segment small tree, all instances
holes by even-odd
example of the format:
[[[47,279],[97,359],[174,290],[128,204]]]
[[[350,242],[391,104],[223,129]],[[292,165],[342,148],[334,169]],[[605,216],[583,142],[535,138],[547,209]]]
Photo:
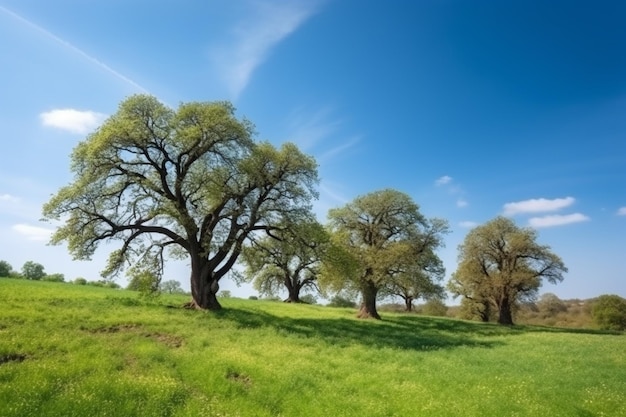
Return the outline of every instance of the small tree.
[[[138,291],[142,297],[157,297],[160,293],[159,287],[160,281],[160,277],[156,275],[151,271],[137,268],[133,268],[128,272],[129,282],[126,288],[129,290]]]
[[[310,218],[294,224],[284,224],[280,229],[261,239],[251,239],[251,245],[244,248],[242,255],[243,262],[246,266],[245,273],[236,275],[243,281],[254,281],[254,287],[260,294],[270,296],[277,295],[281,289],[286,289],[288,294],[286,302],[300,302],[300,292],[307,289],[318,290],[316,283],[319,275],[322,260],[330,243],[328,235],[322,226],[316,221]]]
[[[43,265],[36,263],[32,261],[26,261],[22,268],[22,274],[25,279],[32,280],[40,280],[46,275],[44,269]]]
[[[9,263],[3,260],[0,260],[0,277],[9,277],[11,276],[13,272],[12,267]]]
[[[536,304],[540,312],[545,316],[554,316],[562,312],[566,312],[568,308],[567,307],[566,303],[562,301],[559,297],[552,293],[546,293],[541,296],[539,300]]]
[[[602,295],[593,302],[592,309],[592,316],[594,321],[600,328],[608,330],[626,330],[626,299],[623,298],[617,295]]]
[[[184,293],[184,292],[179,281],[173,280],[169,280],[162,282],[160,286],[163,293],[171,294],[178,293]]]

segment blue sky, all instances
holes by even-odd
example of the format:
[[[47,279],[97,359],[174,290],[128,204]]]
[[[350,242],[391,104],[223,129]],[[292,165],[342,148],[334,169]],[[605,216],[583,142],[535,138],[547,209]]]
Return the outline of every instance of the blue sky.
[[[61,272],[70,280],[80,276],[97,280],[110,248],[102,247],[92,262],[73,262],[64,248],[45,245],[53,225],[40,222],[42,204],[59,188],[70,181],[69,156],[71,150],[130,94],[151,93],[172,107],[189,100],[229,100],[257,126],[258,138],[278,143],[293,141],[319,161],[321,181],[316,211],[323,222],[328,209],[340,206],[363,194],[388,187],[410,194],[426,216],[448,218],[452,229],[440,254],[450,275],[456,268],[457,247],[469,229],[502,214],[538,230],[540,241],[562,257],[569,270],[562,284],[542,288],[563,298],[587,298],[610,292],[626,296],[626,24],[626,3],[621,1],[531,0],[494,1],[436,0],[406,1],[348,0],[216,0],[210,1],[78,0],[0,0],[0,120],[3,155],[0,171],[0,257],[19,269],[27,259],[42,263],[48,273]],[[185,265],[172,265],[166,278],[178,279],[188,288]],[[251,294],[251,289],[224,282],[221,287],[243,297]]]

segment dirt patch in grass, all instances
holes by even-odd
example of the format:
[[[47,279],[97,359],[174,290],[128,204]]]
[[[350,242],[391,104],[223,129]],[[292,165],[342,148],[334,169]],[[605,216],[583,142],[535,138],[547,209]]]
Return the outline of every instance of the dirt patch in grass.
[[[184,341],[182,337],[170,334],[158,332],[151,332],[145,331],[141,325],[135,324],[120,324],[94,329],[83,329],[91,333],[98,334],[111,334],[125,332],[135,333],[138,335],[153,339],[154,340],[165,345],[170,348],[178,348],[182,346]]]
[[[23,362],[27,357],[27,355],[19,353],[10,353],[8,354],[0,355],[0,365],[11,362]]]
[[[231,381],[235,382],[247,388],[251,386],[252,385],[252,381],[250,377],[244,374],[232,370],[227,372],[226,378]]]

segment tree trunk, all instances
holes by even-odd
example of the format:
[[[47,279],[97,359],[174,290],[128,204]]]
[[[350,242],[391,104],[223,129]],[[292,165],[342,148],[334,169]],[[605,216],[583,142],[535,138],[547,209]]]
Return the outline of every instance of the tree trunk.
[[[372,318],[380,320],[381,318],[377,312],[376,305],[376,301],[378,289],[373,283],[367,282],[362,288],[362,303],[359,311],[357,317],[360,318]]]
[[[288,298],[284,300],[284,302],[293,303],[300,303],[299,294],[301,287],[297,282],[292,282],[291,276],[285,275],[284,282],[286,287],[288,291]]]
[[[192,256],[191,269],[191,280],[192,300],[189,305],[190,307],[203,310],[219,310],[222,308],[217,299],[216,295],[219,290],[218,280],[213,277],[209,270],[208,261],[198,256]]]
[[[412,312],[413,310],[413,298],[411,297],[406,297],[405,299],[404,297],[405,305],[405,311],[408,312]]]
[[[511,305],[510,301],[508,297],[504,297],[499,304],[499,312],[498,323],[504,325],[513,325],[512,312]]]

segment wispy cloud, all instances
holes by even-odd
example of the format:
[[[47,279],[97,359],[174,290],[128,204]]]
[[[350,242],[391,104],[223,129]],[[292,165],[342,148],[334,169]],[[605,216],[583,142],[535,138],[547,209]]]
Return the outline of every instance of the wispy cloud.
[[[289,131],[289,140],[294,142],[303,150],[309,150],[322,141],[331,135],[336,132],[341,123],[340,121],[332,117],[332,109],[329,107],[325,107],[313,112],[309,112],[299,109],[293,112],[289,117],[287,123]]]
[[[478,223],[473,221],[462,221],[458,224],[462,227],[465,228],[472,228],[478,226]]]
[[[457,207],[461,208],[466,207],[467,207],[469,203],[464,199],[463,198],[459,198],[456,203]]]
[[[35,30],[81,56],[88,61],[122,81],[132,86],[141,92],[147,92],[149,91],[131,79],[113,69],[101,61],[65,40],[55,35],[42,27],[12,11],[0,5],[0,11],[1,11],[11,16],[22,23]]]
[[[447,175],[444,175],[436,180],[435,183],[436,186],[442,186],[448,184],[452,181],[453,178]]]
[[[83,111],[72,109],[56,109],[50,111],[41,113],[40,116],[42,122],[44,126],[54,127],[78,134],[85,134],[91,132],[97,127],[106,119],[107,115],[92,111]]]
[[[53,232],[53,230],[27,224],[15,224],[12,229],[29,240],[36,241],[48,241]]]
[[[559,226],[588,221],[591,219],[587,216],[580,213],[572,213],[574,214],[562,215],[550,215],[539,217],[533,217],[529,219],[529,225],[536,228],[541,228]]]
[[[617,215],[624,216],[626,216],[626,206],[622,207],[620,207],[617,212]]]
[[[555,211],[559,210],[572,205],[576,200],[572,197],[565,197],[567,198],[545,199],[546,198],[531,199],[517,202],[513,202],[504,204],[504,209],[503,211],[504,215],[510,216],[518,214],[529,213],[535,213]]]
[[[273,47],[299,28],[304,22],[318,11],[321,1],[299,1],[277,0],[262,2],[251,2],[248,9],[252,11],[251,15],[243,18],[233,30],[231,42],[214,49],[212,56],[213,62],[219,70],[221,76],[227,85],[233,98],[236,99],[246,87],[255,69],[267,59]]]

